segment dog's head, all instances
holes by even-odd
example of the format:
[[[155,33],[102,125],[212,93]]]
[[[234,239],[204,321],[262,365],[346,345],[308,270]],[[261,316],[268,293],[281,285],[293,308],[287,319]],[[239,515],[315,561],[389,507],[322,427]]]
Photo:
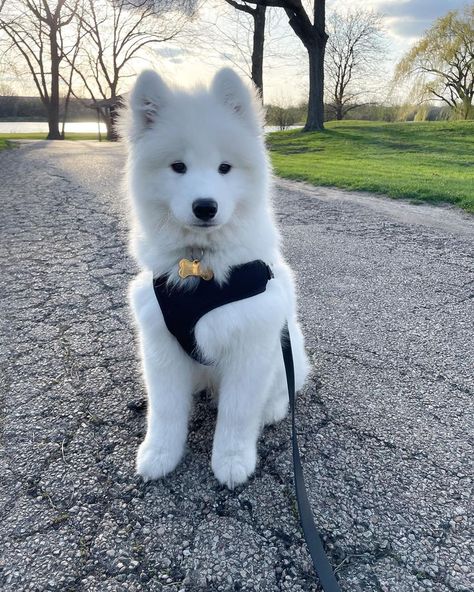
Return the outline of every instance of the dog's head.
[[[156,220],[158,216],[194,235],[211,234],[242,216],[251,217],[254,205],[265,193],[268,169],[262,134],[262,112],[255,92],[247,87],[235,72],[226,68],[217,73],[209,88],[198,88],[188,91],[169,87],[155,71],[145,71],[138,77],[130,96],[129,121],[127,133],[130,144],[130,156],[132,192],[140,217]]]

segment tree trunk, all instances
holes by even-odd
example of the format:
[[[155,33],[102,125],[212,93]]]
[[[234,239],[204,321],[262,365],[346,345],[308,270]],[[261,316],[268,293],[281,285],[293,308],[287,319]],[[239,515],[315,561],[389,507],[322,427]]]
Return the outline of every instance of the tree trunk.
[[[471,109],[472,108],[471,99],[467,97],[466,97],[462,99],[463,103],[462,104],[462,112],[463,118],[464,120],[468,120],[470,115]]]
[[[48,106],[48,130],[47,140],[57,140],[64,139],[59,130],[59,102],[55,104],[50,102]]]
[[[326,39],[324,41],[314,42],[310,44],[305,44],[308,52],[309,64],[309,96],[307,120],[303,130],[304,132],[313,131],[320,131],[324,130],[324,58]]]
[[[262,5],[257,5],[253,12],[254,25],[252,59],[252,80],[257,88],[260,98],[263,104],[263,62],[264,46],[265,30],[266,6]]]
[[[336,120],[340,121],[344,117],[342,104],[340,102],[336,102],[335,105],[335,110]]]
[[[67,94],[65,98],[64,105],[64,112],[63,116],[61,134],[63,140],[65,137],[65,126],[67,121],[69,106],[71,94],[71,83],[70,81]]]
[[[119,137],[117,127],[118,107],[116,103],[107,108],[102,112],[103,119],[105,123],[107,132],[106,137],[107,141],[118,141]]]
[[[117,139],[116,135],[114,133],[113,125],[111,120],[108,116],[105,118],[106,132],[106,137],[107,141],[116,141]]]
[[[60,58],[58,54],[57,31],[55,27],[51,26],[49,37],[50,37],[51,63],[51,93],[49,98],[48,111],[48,123],[49,131],[47,139],[51,140],[64,139],[59,130],[59,66]]]
[[[100,117],[101,119],[104,123],[106,127],[106,139],[110,142],[113,138],[113,123],[109,112],[107,108],[103,108],[105,109],[100,109]]]
[[[289,7],[285,6],[285,10],[289,18],[289,24],[300,39],[308,52],[309,66],[309,93],[307,121],[302,131],[324,131],[324,61],[325,49],[328,38],[325,28],[325,0],[314,0],[313,6],[314,12],[314,24],[311,23],[302,5]]]

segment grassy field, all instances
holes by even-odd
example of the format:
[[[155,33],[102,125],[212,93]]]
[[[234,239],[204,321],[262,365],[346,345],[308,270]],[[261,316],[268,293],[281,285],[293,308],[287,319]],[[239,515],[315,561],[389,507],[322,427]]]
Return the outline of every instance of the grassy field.
[[[45,140],[47,135],[43,132],[39,132],[37,133],[0,133],[0,149],[5,148],[9,145],[10,140],[28,139]],[[97,133],[66,133],[66,140],[97,140]]]
[[[464,122],[415,122],[393,123],[350,121],[328,122],[326,131],[322,133],[302,133],[298,130],[268,134],[267,140],[275,172],[282,177],[306,181],[315,185],[334,186],[349,189],[367,191],[385,194],[393,198],[407,198],[415,202],[447,203],[454,204],[474,213],[474,121]]]
[[[406,198],[414,202],[448,203],[457,205],[474,214],[474,122],[415,122],[393,123],[350,121],[328,122],[324,133],[302,133],[297,130],[268,134],[267,139],[275,172],[282,177],[310,182],[315,185],[335,186],[343,188],[384,194],[394,198]],[[27,133],[23,134],[0,134],[0,149],[7,146],[10,140],[21,139],[45,139],[45,133]],[[69,133],[67,140],[97,140],[97,134]]]

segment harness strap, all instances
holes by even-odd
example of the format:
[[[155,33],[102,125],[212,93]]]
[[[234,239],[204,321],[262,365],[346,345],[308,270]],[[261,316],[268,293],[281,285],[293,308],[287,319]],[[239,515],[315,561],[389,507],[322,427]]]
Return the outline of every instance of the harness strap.
[[[296,495],[301,525],[314,568],[318,576],[324,592],[341,592],[331,565],[326,555],[319,532],[316,527],[307,495],[301,463],[296,429],[295,414],[295,380],[293,359],[290,336],[287,323],[286,322],[281,335],[281,345],[286,375],[291,413],[292,435],[293,463]]]
[[[187,289],[186,284],[169,285],[169,276],[166,274],[153,279],[153,289],[163,315],[165,323],[169,331],[178,341],[186,353],[195,360],[204,365],[212,365],[213,361],[205,359],[197,346],[195,335],[195,327],[200,318],[209,312],[224,305],[252,297],[265,292],[268,281],[274,277],[271,268],[261,260],[255,260],[244,264],[233,267],[225,283],[221,285],[214,280],[208,281],[200,280],[191,289]]]

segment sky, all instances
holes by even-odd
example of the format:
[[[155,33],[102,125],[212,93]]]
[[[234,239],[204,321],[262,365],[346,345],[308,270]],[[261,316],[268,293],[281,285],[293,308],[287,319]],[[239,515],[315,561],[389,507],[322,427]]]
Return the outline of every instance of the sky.
[[[237,33],[236,17],[243,23],[241,13],[230,7],[223,6],[223,0],[217,2],[218,8],[203,8],[201,18],[212,35],[218,35],[217,40],[201,47],[181,42],[160,47],[158,52],[159,68],[168,79],[192,83],[202,78],[209,79],[218,66],[231,65],[245,73],[249,69],[242,55],[247,48],[247,34]],[[383,15],[384,35],[387,50],[380,60],[378,76],[387,81],[391,79],[395,65],[402,56],[438,18],[445,15],[448,11],[461,8],[466,5],[466,0],[350,0],[327,0],[327,16],[334,10],[345,12],[348,6],[374,11]],[[264,69],[264,89],[266,102],[295,103],[305,98],[307,94],[305,51],[300,42],[292,32],[281,9],[275,8],[270,18],[272,25],[267,36],[267,54]],[[237,49],[227,40],[236,36],[241,50]]]
[[[173,42],[162,43],[147,51],[147,57],[136,62],[134,67],[137,72],[147,67],[154,67],[167,79],[186,85],[192,85],[201,80],[208,81],[219,67],[230,65],[242,74],[248,76],[251,51],[248,16],[230,6],[223,0],[199,0],[203,3],[198,18],[190,25],[186,34]],[[377,70],[377,84],[387,86],[392,77],[395,64],[433,22],[450,10],[462,8],[468,0],[326,0],[326,13],[328,17],[334,10],[345,12],[348,6],[354,9],[372,10],[383,15],[384,36],[386,51],[381,55]],[[278,8],[267,10],[267,25],[264,67],[264,88],[265,102],[272,102],[284,106],[306,100],[308,91],[306,51],[289,26],[284,11]],[[36,94],[34,87],[26,81],[19,85],[10,79],[8,83],[16,88],[22,94]],[[134,78],[128,78],[121,91],[127,91]],[[303,0],[310,9],[313,0]]]

